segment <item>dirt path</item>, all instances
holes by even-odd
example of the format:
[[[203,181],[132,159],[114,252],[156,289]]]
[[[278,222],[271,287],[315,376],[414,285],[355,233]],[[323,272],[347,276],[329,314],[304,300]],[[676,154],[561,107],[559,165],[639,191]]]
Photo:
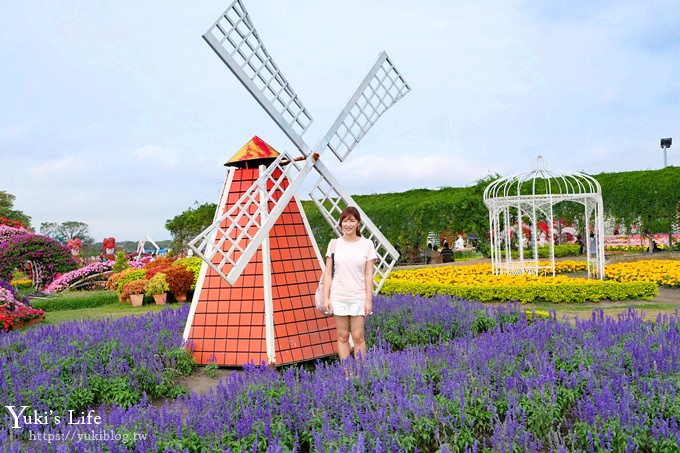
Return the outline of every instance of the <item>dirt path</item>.
[[[205,372],[205,367],[198,367],[191,375],[180,378],[180,383],[190,389],[195,394],[205,394],[210,392],[210,390],[217,386],[219,382],[228,377],[233,373],[241,371],[238,369],[218,369],[215,377],[208,376]]]
[[[667,304],[678,305],[680,309],[680,288],[671,288],[659,287],[659,295],[650,302],[655,303],[662,303]]]

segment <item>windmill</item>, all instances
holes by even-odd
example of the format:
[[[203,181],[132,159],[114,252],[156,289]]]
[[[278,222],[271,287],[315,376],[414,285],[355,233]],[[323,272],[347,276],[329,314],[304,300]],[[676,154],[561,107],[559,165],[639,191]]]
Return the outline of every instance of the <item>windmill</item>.
[[[146,242],[149,242],[155,247],[156,251],[153,256],[158,256],[160,252],[160,248],[151,237],[147,233],[144,239],[138,241],[137,250],[137,255],[136,259],[139,261],[145,252],[145,248]]]
[[[235,172],[229,173],[213,223],[189,243],[189,247],[204,260],[184,335],[185,339],[201,345],[199,352],[194,354],[200,364],[215,361],[221,365],[239,365],[265,356],[260,349],[266,349],[266,361],[278,364],[307,360],[333,353],[327,346],[334,343],[324,339],[334,326],[333,320],[314,312],[313,293],[324,261],[313,240],[316,259],[311,273],[316,275],[312,284],[307,279],[293,281],[292,285],[299,285],[290,296],[279,296],[278,303],[291,303],[284,298],[296,299],[291,310],[300,312],[303,320],[311,321],[323,338],[311,347],[303,347],[311,340],[287,333],[289,342],[301,347],[290,354],[278,353],[283,347],[276,338],[280,323],[292,322],[292,318],[274,316],[286,307],[276,306],[277,296],[272,293],[272,279],[276,273],[272,271],[270,231],[294,223],[305,237],[312,238],[311,231],[296,196],[308,174],[313,170],[319,175],[308,195],[339,237],[341,233],[338,223],[339,215],[346,206],[356,206],[362,216],[362,233],[374,243],[378,257],[374,270],[374,293],[378,292],[398,258],[399,254],[321,162],[320,157],[328,148],[343,162],[381,115],[411,90],[384,51],[377,60],[328,131],[313,149],[302,139],[313,120],[307,109],[264,47],[241,0],[235,0],[204,35],[204,39],[301,153],[302,157],[295,158],[284,152],[269,155],[277,155],[267,166],[260,165],[251,185],[237,192],[231,189]],[[225,328],[207,320],[219,318],[222,310],[217,308],[198,310],[202,306],[217,301],[201,294],[224,289],[223,281],[232,287],[242,287],[246,274],[248,279],[262,284],[264,331],[253,325],[261,320],[259,308],[246,307],[250,328],[248,335],[249,342],[220,356],[223,333],[230,337],[228,323]],[[206,349],[202,345],[207,338],[217,345]],[[249,291],[260,293],[260,284],[254,284]],[[259,331],[264,337],[265,348],[257,338]],[[257,350],[253,354],[246,350],[252,347]],[[259,300],[252,300],[254,305],[260,306]],[[290,256],[292,260],[306,258]]]

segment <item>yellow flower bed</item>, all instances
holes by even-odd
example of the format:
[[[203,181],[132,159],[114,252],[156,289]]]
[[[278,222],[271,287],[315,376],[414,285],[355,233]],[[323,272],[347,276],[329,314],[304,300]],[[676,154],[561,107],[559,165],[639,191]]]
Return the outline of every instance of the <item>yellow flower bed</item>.
[[[597,301],[605,299],[615,300],[632,299],[649,300],[658,294],[658,288],[654,282],[628,282],[589,280],[561,275],[547,277],[528,275],[492,275],[490,264],[477,264],[468,266],[444,266],[392,272],[382,288],[382,292],[387,294],[400,293],[430,295],[443,294],[485,302],[518,300],[523,303],[542,301],[555,303]],[[564,261],[556,263],[556,273],[586,271],[586,262]],[[549,263],[539,263],[540,267]]]
[[[27,289],[32,287],[32,280],[28,279],[20,279],[16,280],[11,280],[10,284],[20,289]]]
[[[647,260],[634,262],[619,263],[606,266],[605,271],[605,278],[621,282],[652,282],[662,286],[673,287],[680,287],[680,261],[674,260]]]
[[[548,277],[529,275],[494,275],[490,264],[477,264],[464,266],[444,266],[425,268],[413,270],[393,271],[390,275],[388,280],[430,283],[453,284],[463,286],[494,285],[511,285],[522,284],[526,285],[537,284],[545,284],[547,280],[555,284],[563,283],[571,281],[584,281],[580,279],[575,279],[561,275]],[[566,261],[555,263],[555,270],[557,274],[570,272],[587,271],[586,262]],[[549,262],[539,262],[539,266],[548,266]]]

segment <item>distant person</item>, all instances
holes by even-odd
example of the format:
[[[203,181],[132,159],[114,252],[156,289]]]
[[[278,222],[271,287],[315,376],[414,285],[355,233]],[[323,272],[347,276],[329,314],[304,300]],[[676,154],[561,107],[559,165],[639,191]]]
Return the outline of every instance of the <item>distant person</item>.
[[[433,251],[433,246],[432,242],[428,242],[427,247],[425,251],[425,260],[426,264],[430,264],[431,259]]]
[[[461,235],[458,235],[458,236],[454,244],[454,248],[457,250],[463,250],[464,248],[464,241]]]
[[[430,260],[430,264],[438,264],[442,263],[442,256],[441,252],[438,251],[438,247],[439,246],[435,245],[433,246],[432,255]]]
[[[650,253],[661,251],[660,250],[657,243],[653,238],[651,241],[651,252],[649,246],[647,250]]]
[[[443,248],[441,252],[442,260],[443,263],[447,263],[455,261],[454,256],[453,250],[449,247],[448,241],[444,241]]]
[[[589,238],[589,253],[591,257],[593,257],[597,255],[597,241],[595,235],[591,231]]]

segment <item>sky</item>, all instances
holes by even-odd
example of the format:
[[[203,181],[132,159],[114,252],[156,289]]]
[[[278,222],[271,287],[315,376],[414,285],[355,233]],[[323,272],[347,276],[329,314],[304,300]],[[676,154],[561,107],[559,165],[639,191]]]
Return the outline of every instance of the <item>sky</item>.
[[[522,0],[454,1],[356,0],[242,0],[266,48],[315,120],[304,139],[312,146],[321,139],[383,49],[413,90],[384,114],[344,163],[328,153],[321,157],[338,181],[352,194],[399,192],[417,188],[463,187],[489,175],[506,175],[531,169],[535,156],[542,155],[550,169],[594,173],[663,168],[662,137],[674,137],[676,142],[668,151],[668,165],[680,166],[680,10],[676,0],[645,1],[605,0]],[[299,153],[201,37],[232,2],[228,1],[130,0],[0,0],[0,189],[17,196],[13,207],[31,216],[36,230],[44,222],[78,221],[87,223],[96,242],[112,236],[119,240],[170,239],[164,222],[197,203],[218,202],[225,175],[224,163],[256,134],[279,151]]]

